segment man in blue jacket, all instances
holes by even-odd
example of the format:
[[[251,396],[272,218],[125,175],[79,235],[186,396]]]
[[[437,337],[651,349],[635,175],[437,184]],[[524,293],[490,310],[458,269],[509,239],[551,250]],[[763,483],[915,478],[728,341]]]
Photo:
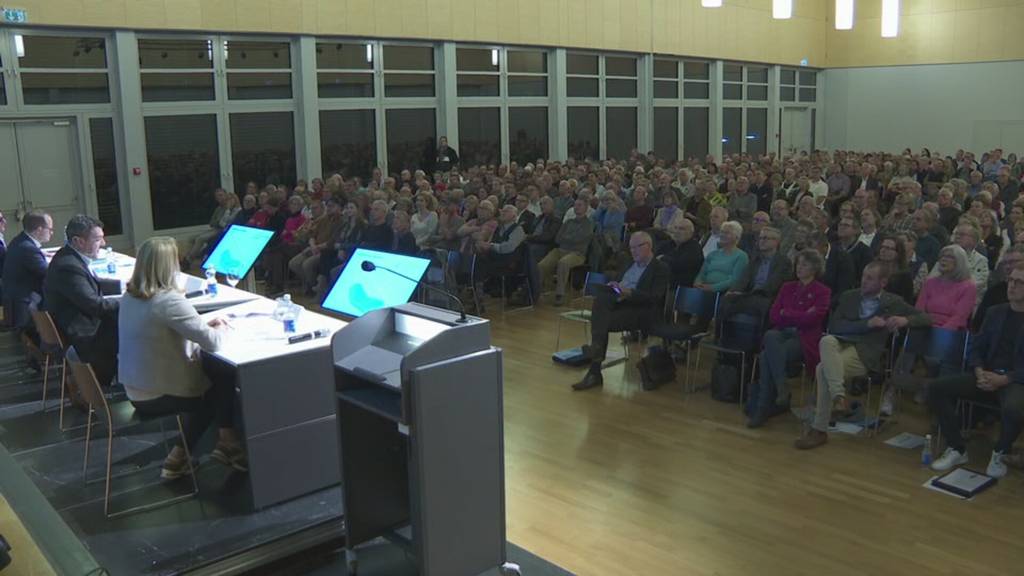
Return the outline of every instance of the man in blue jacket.
[[[23,232],[13,239],[7,248],[3,266],[3,280],[4,288],[3,303],[5,315],[13,328],[22,330],[31,325],[30,304],[38,304],[42,301],[43,281],[47,272],[47,262],[41,250],[42,246],[51,240],[53,229],[53,223],[50,215],[40,212],[29,212],[22,218]]]

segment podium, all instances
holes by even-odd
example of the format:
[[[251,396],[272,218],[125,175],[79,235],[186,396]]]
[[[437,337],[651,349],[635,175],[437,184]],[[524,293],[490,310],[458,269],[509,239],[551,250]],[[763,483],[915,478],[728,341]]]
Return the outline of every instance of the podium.
[[[354,573],[357,563],[354,547],[383,536],[407,548],[415,558],[421,575],[428,576],[475,575],[502,565],[506,559],[502,386],[502,350],[491,347],[488,321],[470,317],[466,323],[458,323],[458,314],[416,303],[373,311],[349,323],[333,337],[334,381],[340,441],[343,498],[349,569]],[[517,570],[506,565],[504,572]]]

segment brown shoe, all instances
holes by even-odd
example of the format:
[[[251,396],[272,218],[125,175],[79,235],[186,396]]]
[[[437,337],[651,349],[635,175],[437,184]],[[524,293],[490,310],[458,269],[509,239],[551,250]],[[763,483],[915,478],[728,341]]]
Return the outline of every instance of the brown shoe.
[[[816,448],[825,444],[828,439],[827,433],[811,428],[806,434],[802,436],[794,442],[794,448],[801,450],[808,450]]]

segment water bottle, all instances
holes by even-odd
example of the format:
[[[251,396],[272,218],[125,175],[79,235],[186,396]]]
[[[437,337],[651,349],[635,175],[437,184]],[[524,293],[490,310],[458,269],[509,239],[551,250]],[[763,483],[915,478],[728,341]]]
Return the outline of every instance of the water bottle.
[[[276,300],[277,304],[273,314],[274,319],[281,321],[286,334],[292,334],[296,332],[296,319],[302,308],[292,302],[290,294],[285,294]]]
[[[107,272],[111,275],[116,275],[117,269],[117,265],[116,260],[113,254],[111,249],[107,249],[105,253],[107,262]]]
[[[932,437],[930,433],[925,436],[925,442],[922,449],[921,460],[922,466],[926,467],[931,465],[933,457],[932,450]]]
[[[207,291],[210,296],[216,296],[218,292],[218,286],[216,276],[216,271],[214,267],[210,266],[205,270],[206,286]]]

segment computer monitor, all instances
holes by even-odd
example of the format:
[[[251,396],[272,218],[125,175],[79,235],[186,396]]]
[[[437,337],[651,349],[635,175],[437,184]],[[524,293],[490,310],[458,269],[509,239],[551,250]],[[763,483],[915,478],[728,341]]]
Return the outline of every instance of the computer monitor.
[[[272,237],[274,231],[238,225],[231,225],[202,265],[204,271],[212,266],[219,274],[232,274],[240,278],[245,277]]]
[[[354,317],[359,317],[373,310],[407,303],[430,264],[429,259],[364,249],[357,249],[352,255],[333,286],[322,302],[322,306],[326,309]]]

